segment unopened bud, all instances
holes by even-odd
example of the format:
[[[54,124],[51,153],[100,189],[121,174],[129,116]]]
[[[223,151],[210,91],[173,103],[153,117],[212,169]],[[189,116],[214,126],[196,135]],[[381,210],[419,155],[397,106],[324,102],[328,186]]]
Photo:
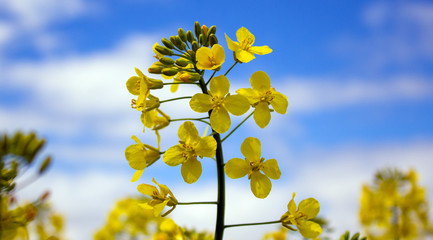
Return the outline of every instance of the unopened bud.
[[[187,40],[187,36],[185,32],[182,28],[179,28],[178,30],[178,34],[180,38],[183,42],[186,42]]]
[[[183,82],[194,82],[200,80],[201,75],[197,73],[193,73],[185,72],[186,73],[182,73],[179,77]]]
[[[160,46],[159,45],[155,47],[155,50],[164,55],[172,56],[173,55],[173,51],[170,49],[166,47],[162,46]]]
[[[153,67],[155,68],[150,67],[152,68],[148,68],[148,72],[154,74],[161,74],[162,68],[157,67],[159,68],[157,68]]]
[[[202,30],[201,31],[201,27],[198,21],[196,21],[194,27],[195,35],[198,39],[200,35]]]
[[[172,65],[174,64],[174,60],[171,58],[167,57],[163,57],[159,59],[160,62],[165,65]]]
[[[168,48],[173,49],[174,47],[173,43],[168,40],[169,39],[164,38],[160,41]]]
[[[208,34],[206,35],[210,36],[211,34],[215,34],[216,32],[216,26],[214,25],[210,27],[208,31]]]
[[[149,89],[159,89],[163,88],[163,82],[160,80],[159,79],[147,78],[147,84]]]
[[[194,41],[192,43],[192,49],[195,53],[199,48],[199,46],[198,42]]]
[[[186,50],[186,44],[183,42],[181,42],[180,47],[181,50]]]
[[[199,40],[198,42],[202,45],[204,45],[204,36],[205,35],[201,34],[200,33]]]
[[[39,170],[39,174],[40,174],[44,173],[51,164],[51,157],[47,157],[42,164]]]
[[[213,45],[218,43],[218,40],[215,34],[211,34],[209,37],[209,42],[212,47]]]
[[[183,58],[178,58],[177,60],[176,58],[175,64],[181,67],[186,67],[190,62],[187,60]]]
[[[162,69],[162,74],[166,75],[167,76],[173,76],[177,74],[178,72],[176,69],[172,68],[166,68]]]
[[[194,37],[193,33],[189,30],[187,32],[187,40],[191,43],[196,40]]]
[[[201,30],[202,28],[202,34],[207,35],[208,31],[208,27],[206,25],[202,25]]]

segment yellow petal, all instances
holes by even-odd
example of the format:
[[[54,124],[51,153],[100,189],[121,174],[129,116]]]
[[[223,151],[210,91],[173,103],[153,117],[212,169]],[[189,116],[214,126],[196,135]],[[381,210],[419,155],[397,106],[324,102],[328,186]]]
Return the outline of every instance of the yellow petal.
[[[155,50],[156,46],[160,45],[157,43],[155,43],[152,48],[157,57],[162,58],[160,57],[164,57],[165,56],[157,51],[156,52],[156,48]]]
[[[166,200],[161,203],[154,205],[154,215],[155,217],[159,216],[167,204],[169,200]]]
[[[316,217],[320,210],[320,204],[316,199],[312,198],[308,198],[301,201],[298,206],[298,211],[303,213],[303,214],[307,216],[307,219],[311,219],[315,217]]]
[[[240,48],[239,43],[232,41],[227,35],[226,33],[225,35],[228,47],[231,51],[236,51]]]
[[[182,164],[181,171],[182,176],[185,182],[190,184],[196,182],[199,178],[201,175],[202,171],[202,167],[201,162],[196,159],[192,158],[191,158]]]
[[[151,196],[154,195],[154,192],[158,193],[159,192],[157,188],[155,186],[147,184],[141,184],[137,186],[137,190],[141,193],[145,195]]]
[[[242,28],[238,29],[236,33],[237,39],[240,43],[241,45],[245,40],[248,43],[247,46],[251,46],[254,43],[255,39],[254,35],[249,32],[249,30],[244,27],[240,27]]]
[[[243,50],[237,50],[235,53],[236,58],[241,62],[246,63],[250,62],[251,60],[255,59],[255,58],[254,54],[251,53],[247,51]]]
[[[243,159],[237,158],[232,158],[234,159],[230,159],[225,165],[224,169],[227,176],[233,179],[235,179],[243,177],[246,175],[247,175],[251,168],[249,162],[249,161]]]
[[[267,102],[259,102],[256,106],[254,112],[254,119],[256,123],[260,128],[264,128],[269,124],[271,117],[271,116],[268,104]]]
[[[289,215],[294,215],[296,212],[296,204],[294,200],[294,198],[296,195],[294,192],[292,195],[292,199],[289,201],[288,208]]]
[[[286,113],[288,105],[288,101],[286,96],[278,92],[273,92],[272,97],[273,95],[273,99],[270,102],[273,108],[277,113],[284,114]]]
[[[269,194],[271,190],[272,186],[272,184],[268,177],[258,172],[254,172],[256,173],[251,174],[251,184],[250,182],[251,189],[254,195],[258,198],[266,198]]]
[[[217,44],[214,44],[212,47],[212,52],[214,59],[215,62],[217,66],[221,66],[224,63],[225,59],[225,54],[224,49],[221,45]]]
[[[144,171],[145,170],[137,170],[134,174],[131,180],[131,182],[134,182],[138,180],[141,176]]]
[[[227,111],[224,107],[220,107],[217,109],[213,109],[210,116],[210,120],[211,126],[213,130],[219,133],[223,133],[229,130],[231,123],[230,117]]]
[[[211,136],[207,136],[200,139],[197,145],[194,147],[197,155],[201,157],[214,157],[217,146],[216,140]]]
[[[144,80],[147,80],[145,78],[147,77],[141,72],[142,71],[137,68],[135,68],[135,71],[138,76]]]
[[[135,145],[130,145],[125,151],[125,156],[128,161],[128,162],[131,167],[132,168],[136,170],[142,170],[146,167],[145,150],[144,150],[142,145],[138,144],[133,144]]]
[[[225,108],[232,114],[238,116],[242,115],[247,112],[250,107],[250,103],[248,101],[244,96],[238,95],[230,95],[225,98],[224,103]]]
[[[210,85],[209,87],[212,94],[214,96],[224,97],[229,91],[230,85],[229,81],[226,76],[222,75],[215,77],[210,80]]]
[[[201,47],[201,48],[197,50],[196,54],[197,66],[198,69],[209,69],[213,66],[210,60],[210,57],[211,59],[213,55],[212,50],[206,47]]]
[[[136,76],[132,76],[127,80],[126,85],[129,92],[134,95],[138,95],[140,94],[138,82],[142,80],[141,78]]]
[[[199,134],[194,124],[190,121],[186,121],[179,127],[178,131],[178,135],[180,139],[181,140],[188,144],[193,144],[198,142],[200,138]]]
[[[268,177],[275,180],[279,179],[281,175],[281,172],[278,166],[277,160],[275,159],[271,159],[262,163],[263,168],[261,169],[265,174]]]
[[[319,224],[316,223],[311,221],[303,221],[297,226],[299,231],[303,237],[310,239],[313,239],[319,236],[322,232],[322,230]]]
[[[166,185],[160,184],[153,178],[152,181],[159,186],[161,195],[163,195],[165,198],[166,196],[170,191],[168,187]]]
[[[252,104],[254,104],[260,101],[260,97],[259,92],[251,88],[242,88],[240,89],[239,89],[235,92],[247,98],[249,103]]]
[[[253,137],[249,137],[245,139],[241,145],[241,150],[242,154],[247,158],[245,159],[251,162],[256,162],[260,161],[261,153],[261,144],[259,140],[259,139]]]
[[[170,90],[173,94],[174,93],[178,90],[179,86],[179,84],[173,84],[170,86]],[[175,78],[173,82],[179,82],[181,81],[177,81]]]
[[[272,49],[267,46],[252,46],[247,50],[252,53],[261,55],[268,54],[272,52]]]
[[[181,146],[177,145],[170,147],[164,154],[163,156],[163,160],[167,165],[172,166],[176,166],[182,163],[186,160],[182,154],[184,150]]]
[[[250,79],[250,83],[253,89],[254,89],[262,93],[263,93],[270,89],[270,82],[271,82],[269,77],[265,72],[261,71],[256,71],[258,72],[253,73]]]
[[[196,93],[191,99],[189,103],[192,110],[196,112],[203,113],[207,112],[212,108],[212,104],[211,101],[212,97],[210,95],[201,93]]]

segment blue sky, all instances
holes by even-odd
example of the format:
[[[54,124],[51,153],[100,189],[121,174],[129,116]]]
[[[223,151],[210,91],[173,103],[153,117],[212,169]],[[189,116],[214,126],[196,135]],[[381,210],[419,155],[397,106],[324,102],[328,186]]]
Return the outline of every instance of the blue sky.
[[[69,239],[90,239],[93,231],[102,224],[106,213],[115,199],[136,192],[136,183],[128,182],[133,173],[123,156],[124,149],[133,142],[130,137],[136,135],[145,142],[154,143],[154,135],[142,134],[138,113],[129,107],[131,96],[126,90],[125,81],[134,74],[134,66],[145,70],[153,63],[151,46],[162,38],[177,34],[177,28],[192,29],[195,21],[211,26],[216,24],[219,41],[226,51],[226,63],[222,69],[228,69],[232,62],[223,33],[235,39],[236,30],[244,25],[256,36],[256,45],[268,45],[274,50],[272,54],[259,56],[248,64],[237,65],[229,75],[232,93],[239,88],[249,86],[248,80],[252,73],[259,70],[267,72],[275,88],[287,96],[290,104],[286,115],[273,114],[271,124],[262,131],[252,122],[247,122],[234,137],[230,137],[224,147],[225,160],[240,156],[239,144],[248,136],[260,137],[264,157],[277,159],[283,172],[282,179],[274,182],[272,193],[264,202],[253,198],[246,179],[229,180],[227,222],[232,223],[279,219],[294,190],[299,198],[314,197],[321,201],[323,215],[329,219],[338,233],[347,230],[358,231],[357,215],[358,197],[362,183],[370,181],[376,169],[394,165],[405,170],[414,166],[420,173],[420,180],[433,198],[433,179],[429,172],[432,167],[433,137],[433,4],[427,1],[285,1],[253,1],[221,2],[129,0],[125,1],[43,0],[3,0],[0,9],[0,131],[33,130],[48,140],[47,152],[55,156],[55,163],[47,175],[22,192],[23,198],[34,198],[45,189],[51,189],[53,205],[67,216]],[[204,172],[199,181],[192,185],[183,184],[179,168],[170,168],[160,161],[146,171],[139,183],[150,182],[152,177],[172,188],[179,199],[192,200],[198,196],[211,201],[215,197],[214,166],[212,162],[203,160]],[[185,216],[190,209],[178,207],[172,217],[181,224],[212,230],[214,209],[204,208],[196,214]],[[262,228],[229,230],[226,235],[227,239],[239,239],[248,235],[253,239],[276,226],[267,226]],[[162,149],[176,143],[177,123],[161,132],[163,139]],[[162,106],[170,116],[181,116],[187,102]],[[163,99],[172,97],[165,88],[159,96]],[[185,95],[193,95],[193,89],[181,86]],[[243,118],[233,117],[233,125]],[[282,206],[278,210],[268,206]]]

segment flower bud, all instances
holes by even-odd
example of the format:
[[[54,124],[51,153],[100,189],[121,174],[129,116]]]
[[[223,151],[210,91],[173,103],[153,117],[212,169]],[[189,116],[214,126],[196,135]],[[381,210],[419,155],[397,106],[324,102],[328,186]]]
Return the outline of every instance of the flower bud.
[[[172,65],[174,64],[174,60],[171,58],[165,57],[163,57],[159,59],[160,62],[165,65]]]
[[[206,35],[207,37],[208,33],[208,27],[205,25],[204,24],[201,28],[202,30],[202,34]]]
[[[182,49],[181,46],[182,48],[182,43],[183,43],[180,37],[178,36],[176,36],[174,37],[175,41],[175,46],[182,50]]]
[[[51,157],[47,157],[44,161],[39,169],[39,174],[40,174],[44,173],[51,164]]]
[[[162,70],[162,74],[169,76],[173,76],[177,74],[178,73],[177,69],[171,68],[165,68],[163,69]]]
[[[172,56],[174,52],[170,49],[166,47],[162,46],[159,46],[159,45],[155,47],[155,50],[164,55]]]
[[[196,40],[194,37],[193,33],[189,30],[187,32],[187,40],[191,43]]]
[[[149,89],[159,89],[163,88],[163,82],[161,80],[157,79],[149,78],[147,76],[147,84]]]
[[[206,35],[210,36],[211,34],[215,34],[216,32],[216,26],[214,25],[210,27],[208,31],[208,34]]]
[[[175,46],[176,44],[176,40],[175,36],[170,36],[169,40],[170,38],[170,42],[172,42]]]
[[[176,58],[175,64],[181,67],[186,67],[190,62],[187,60],[183,58],[178,58],[177,60]]]
[[[205,35],[201,34],[200,33],[199,40],[198,42],[202,45],[204,45],[204,36]]]
[[[168,40],[169,39],[164,38],[160,41],[168,48],[173,49],[174,47],[173,43]]]
[[[196,21],[194,27],[195,34],[197,38],[198,38],[201,33],[201,27],[198,21]]]
[[[150,67],[152,68],[148,68],[148,72],[154,74],[161,74],[162,70],[162,68],[158,67]]]
[[[192,43],[192,49],[195,53],[199,48],[199,46],[198,42],[194,41]]]
[[[209,42],[212,47],[213,45],[218,43],[218,40],[216,36],[214,35],[216,34],[211,34],[209,37]]]
[[[178,34],[180,38],[183,42],[186,42],[187,40],[187,36],[185,32],[182,28],[179,28],[178,30]]]
[[[194,82],[200,80],[201,76],[200,74],[196,73],[185,72],[183,73],[178,77],[184,82]]]

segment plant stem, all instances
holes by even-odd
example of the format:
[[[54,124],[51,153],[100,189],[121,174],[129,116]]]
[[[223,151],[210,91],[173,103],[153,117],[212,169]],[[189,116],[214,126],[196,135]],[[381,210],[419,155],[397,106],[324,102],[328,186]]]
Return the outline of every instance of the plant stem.
[[[218,70],[214,70],[213,74],[211,76],[207,82],[205,83],[206,87],[208,85],[210,81],[213,77],[217,71]]]
[[[191,121],[198,121],[208,124],[210,127],[210,123],[206,121],[202,120],[205,119],[206,119],[209,117],[206,117],[202,118],[186,118],[172,119],[168,120],[171,122],[178,121],[186,121],[190,120]]]
[[[177,206],[178,205],[187,205],[202,204],[216,204],[218,203],[214,201],[212,202],[178,202]]]
[[[226,139],[238,128],[250,117],[253,115],[254,111],[252,112],[241,122],[230,132],[221,140],[222,142]]]
[[[181,97],[169,99],[160,101],[160,103],[163,103],[172,101],[184,99],[189,99],[193,97],[191,96],[183,96],[185,97]]]
[[[197,85],[197,83],[193,82],[170,82],[168,83],[163,83],[163,85],[167,85],[182,84],[193,84]]]
[[[260,225],[273,224],[277,223],[281,223],[280,219],[275,221],[262,222],[254,223],[249,223],[239,224],[225,225],[224,228],[235,227],[247,226]]]
[[[236,61],[227,71],[224,75],[225,77],[231,70],[231,69],[239,62]]]

